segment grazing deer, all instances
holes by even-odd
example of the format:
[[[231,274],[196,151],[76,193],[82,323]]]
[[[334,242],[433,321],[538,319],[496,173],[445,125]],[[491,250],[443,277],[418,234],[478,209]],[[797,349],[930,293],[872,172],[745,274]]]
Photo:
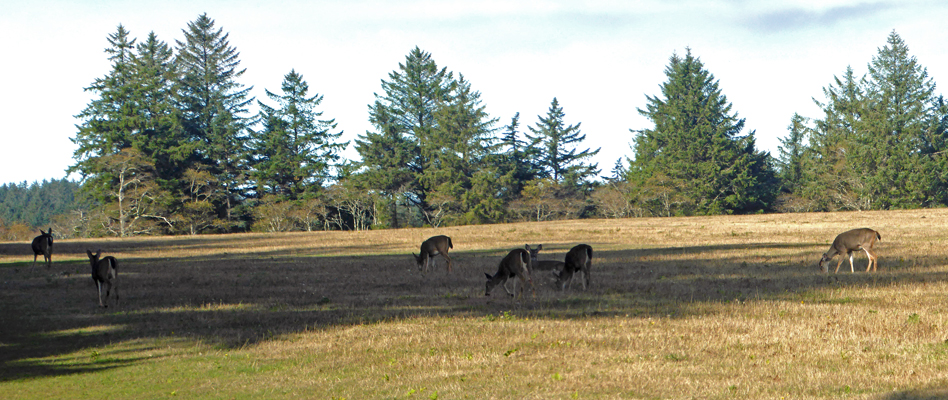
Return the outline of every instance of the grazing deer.
[[[566,255],[564,266],[561,271],[554,270],[553,273],[556,277],[556,284],[561,290],[565,290],[567,283],[571,286],[573,275],[577,272],[583,272],[583,288],[585,291],[590,284],[590,271],[592,263],[592,255],[593,251],[591,246],[585,244],[581,244],[573,247]]]
[[[853,251],[864,250],[869,258],[869,263],[866,270],[867,272],[871,269],[875,271],[878,263],[876,254],[871,250],[877,240],[881,240],[881,236],[878,232],[868,228],[861,228],[843,232],[836,237],[828,251],[824,253],[819,263],[820,268],[824,273],[828,272],[828,267],[827,263],[837,255],[841,255],[834,273],[837,273],[844,259],[841,254],[848,254],[852,272],[854,273],[853,256]]]
[[[42,254],[44,256],[44,260],[47,264],[47,268],[49,268],[51,264],[51,258],[53,246],[52,229],[48,227],[48,232],[41,231],[41,235],[34,238],[31,244],[32,249],[34,253],[34,261],[31,267],[31,270],[35,265],[38,255]]]
[[[485,273],[487,278],[485,296],[489,296],[492,289],[499,284],[503,286],[505,290],[510,296],[514,296],[514,292],[508,289],[506,284],[509,278],[516,277],[520,282],[518,299],[523,297],[524,286],[529,283],[535,297],[536,295],[529,269],[530,257],[529,253],[523,249],[513,249],[501,260],[496,273],[492,276],[489,274]],[[514,291],[517,291],[517,282],[514,280]]]
[[[87,254],[90,260],[92,278],[97,286],[100,307],[108,307],[107,303],[110,291],[115,291],[115,301],[117,306],[119,300],[119,296],[116,285],[117,273],[117,260],[112,256],[106,256],[100,260],[101,249],[96,254],[92,254],[87,248]],[[103,286],[105,286],[105,297],[103,301]]]
[[[560,269],[566,264],[562,261],[548,260],[539,261],[538,258],[539,251],[542,250],[542,244],[537,245],[536,248],[531,248],[530,244],[526,244],[525,249],[529,252],[531,261],[530,269],[531,271],[544,270],[553,270]]]
[[[451,259],[448,255],[448,250],[454,248],[450,237],[443,235],[438,235],[425,240],[420,247],[420,254],[416,255],[412,253],[416,260],[419,270],[423,270],[427,272],[429,263],[434,264],[433,256],[441,254],[447,261],[447,272],[451,272],[452,268],[452,263]]]

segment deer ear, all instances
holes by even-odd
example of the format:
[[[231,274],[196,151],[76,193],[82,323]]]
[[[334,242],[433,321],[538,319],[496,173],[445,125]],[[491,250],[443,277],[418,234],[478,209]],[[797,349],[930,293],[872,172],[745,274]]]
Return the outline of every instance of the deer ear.
[[[487,273],[485,273],[485,277],[486,276],[488,280],[492,279],[492,276]]]
[[[537,250],[542,250],[542,244],[538,244],[540,245],[537,245]]]
[[[94,256],[93,255],[90,250],[87,249],[86,251],[88,256],[90,257]]]
[[[553,270],[551,271],[554,276],[559,277],[560,277],[560,272],[557,270]]]

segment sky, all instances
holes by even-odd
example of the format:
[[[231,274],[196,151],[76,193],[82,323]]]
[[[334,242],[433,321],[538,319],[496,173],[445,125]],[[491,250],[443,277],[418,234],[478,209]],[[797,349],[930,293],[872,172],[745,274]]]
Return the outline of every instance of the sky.
[[[205,12],[227,34],[246,72],[239,80],[259,100],[268,101],[264,90],[278,93],[285,74],[295,69],[308,82],[311,94],[322,94],[322,117],[335,119],[347,142],[374,129],[368,121],[368,108],[388,76],[415,46],[431,54],[438,66],[463,75],[480,94],[487,111],[503,127],[519,112],[522,132],[545,116],[554,97],[563,108],[566,124],[578,124],[586,139],[579,148],[602,149],[593,161],[607,175],[617,160],[632,156],[633,130],[649,128],[652,122],[639,114],[650,96],[659,96],[669,58],[690,48],[714,77],[738,116],[746,119],[745,134],[755,131],[758,149],[776,155],[794,112],[810,118],[821,117],[813,99],[823,100],[822,91],[850,66],[861,76],[890,33],[896,31],[936,84],[948,78],[948,58],[944,22],[948,20],[948,2],[937,0],[870,1],[826,0],[759,1],[749,0],[537,1],[498,0],[460,1],[410,0],[388,1],[343,0],[337,1],[227,1],[0,0],[0,153],[0,184],[62,179],[74,161],[77,116],[95,96],[84,89],[111,70],[105,52],[108,37],[121,24],[142,42],[150,31],[173,47],[188,24]],[[352,143],[343,156],[358,159]]]

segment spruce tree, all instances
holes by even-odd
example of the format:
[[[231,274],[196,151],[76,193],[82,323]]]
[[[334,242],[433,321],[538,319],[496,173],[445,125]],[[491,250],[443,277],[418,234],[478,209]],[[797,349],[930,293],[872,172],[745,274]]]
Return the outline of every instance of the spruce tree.
[[[497,139],[494,134],[495,118],[490,118],[480,99],[480,93],[472,89],[469,82],[460,74],[447,103],[441,103],[433,114],[435,123],[428,140],[422,143],[422,157],[428,161],[420,180],[430,204],[441,214],[438,219],[445,219],[450,223],[479,223],[494,222],[503,212],[495,188],[501,178],[501,171],[491,158],[496,151]],[[439,225],[432,213],[426,213],[427,224]],[[475,187],[474,180],[479,180],[480,184]]]
[[[399,64],[399,70],[389,73],[389,81],[382,80],[383,95],[375,94],[376,100],[369,108],[370,121],[377,130],[360,137],[356,147],[363,159],[361,177],[367,183],[369,188],[383,191],[390,200],[389,208],[390,226],[399,227],[397,207],[400,193],[405,193],[404,198],[424,214],[432,211],[427,201],[427,192],[422,180],[426,168],[432,164],[433,149],[430,144],[436,124],[434,113],[441,104],[450,102],[450,96],[455,84],[452,74],[445,68],[439,68],[429,53],[415,47],[406,57],[405,62]],[[379,150],[397,153],[376,158]],[[393,147],[383,148],[383,143]],[[397,160],[400,164],[390,164]]]
[[[228,35],[221,29],[215,29],[215,21],[203,13],[183,30],[185,41],[177,41],[177,62],[180,74],[177,102],[182,116],[182,123],[189,140],[196,147],[189,168],[198,171],[207,168],[219,184],[223,194],[214,204],[217,215],[222,221],[220,228],[226,230],[233,229],[238,222],[233,210],[246,195],[248,179],[245,174],[247,128],[251,122],[246,116],[248,104],[253,100],[249,95],[250,88],[244,86],[237,81],[246,70],[240,69],[239,53],[229,44]]]
[[[320,119],[324,112],[315,110],[323,100],[323,96],[318,94],[309,97],[309,85],[296,70],[291,70],[284,78],[281,86],[282,94],[276,94],[267,90],[266,95],[278,106],[272,107],[262,102],[258,102],[261,109],[259,119],[264,125],[262,130],[253,134],[254,170],[252,174],[257,183],[258,196],[271,193],[293,201],[306,194],[317,194],[332,176],[332,169],[339,161],[339,153],[348,143],[337,143],[342,132],[332,132],[336,127],[335,119]]]
[[[828,210],[847,209],[863,210],[874,209],[905,208],[943,204],[946,195],[945,176],[937,173],[945,163],[943,119],[945,112],[941,98],[934,95],[935,86],[924,68],[910,55],[904,41],[893,31],[869,64],[869,74],[859,79],[850,67],[841,78],[834,77],[834,83],[823,89],[825,102],[815,101],[822,109],[823,117],[815,120],[810,148],[815,160],[805,172],[807,178],[801,194]]]
[[[737,117],[713,76],[688,49],[684,57],[673,54],[665,71],[668,80],[661,85],[661,96],[647,96],[648,104],[638,112],[654,123],[654,128],[638,131],[634,143],[635,159],[631,162],[628,177],[639,189],[639,202],[657,215],[743,213],[766,209],[775,196],[775,176],[769,154],[758,152],[755,148],[754,131],[742,136],[745,120]]]
[[[551,178],[554,182],[561,183],[569,179],[571,184],[580,184],[595,176],[599,171],[596,164],[590,164],[583,162],[599,153],[600,149],[592,150],[587,148],[577,153],[576,146],[584,140],[586,135],[581,133],[580,128],[581,122],[574,125],[567,125],[565,121],[565,114],[557,99],[553,98],[546,116],[538,116],[539,120],[536,125],[528,128],[534,135],[525,134],[530,143],[530,155],[535,157],[539,175],[543,177]]]

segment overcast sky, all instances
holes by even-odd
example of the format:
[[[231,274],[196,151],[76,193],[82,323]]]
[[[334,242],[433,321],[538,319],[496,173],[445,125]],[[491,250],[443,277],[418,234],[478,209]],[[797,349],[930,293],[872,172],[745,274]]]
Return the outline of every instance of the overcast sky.
[[[859,76],[894,29],[937,84],[948,77],[948,47],[945,42],[948,2],[934,0],[894,1],[797,0],[793,1],[718,0],[574,1],[371,1],[353,0],[331,1],[110,1],[0,0],[0,139],[0,183],[61,179],[73,161],[76,116],[94,97],[82,89],[111,70],[105,55],[106,39],[120,23],[142,42],[150,31],[173,46],[189,23],[205,12],[228,36],[246,71],[239,82],[253,88],[252,95],[265,102],[264,88],[278,93],[284,75],[293,69],[302,74],[312,93],[322,94],[324,117],[335,118],[347,141],[371,130],[367,110],[381,84],[415,46],[430,53],[439,66],[464,75],[481,94],[488,113],[504,125],[519,111],[522,131],[535,124],[556,96],[564,109],[566,124],[580,123],[586,138],[583,148],[603,148],[595,161],[606,175],[619,158],[631,155],[632,132],[651,125],[636,110],[645,107],[647,95],[658,95],[670,55],[690,49],[720,82],[720,88],[746,123],[745,133],[756,130],[758,148],[775,154],[794,111],[808,117],[819,117],[811,98],[822,99],[822,89],[851,65]],[[358,156],[351,146],[345,155],[352,160]]]

